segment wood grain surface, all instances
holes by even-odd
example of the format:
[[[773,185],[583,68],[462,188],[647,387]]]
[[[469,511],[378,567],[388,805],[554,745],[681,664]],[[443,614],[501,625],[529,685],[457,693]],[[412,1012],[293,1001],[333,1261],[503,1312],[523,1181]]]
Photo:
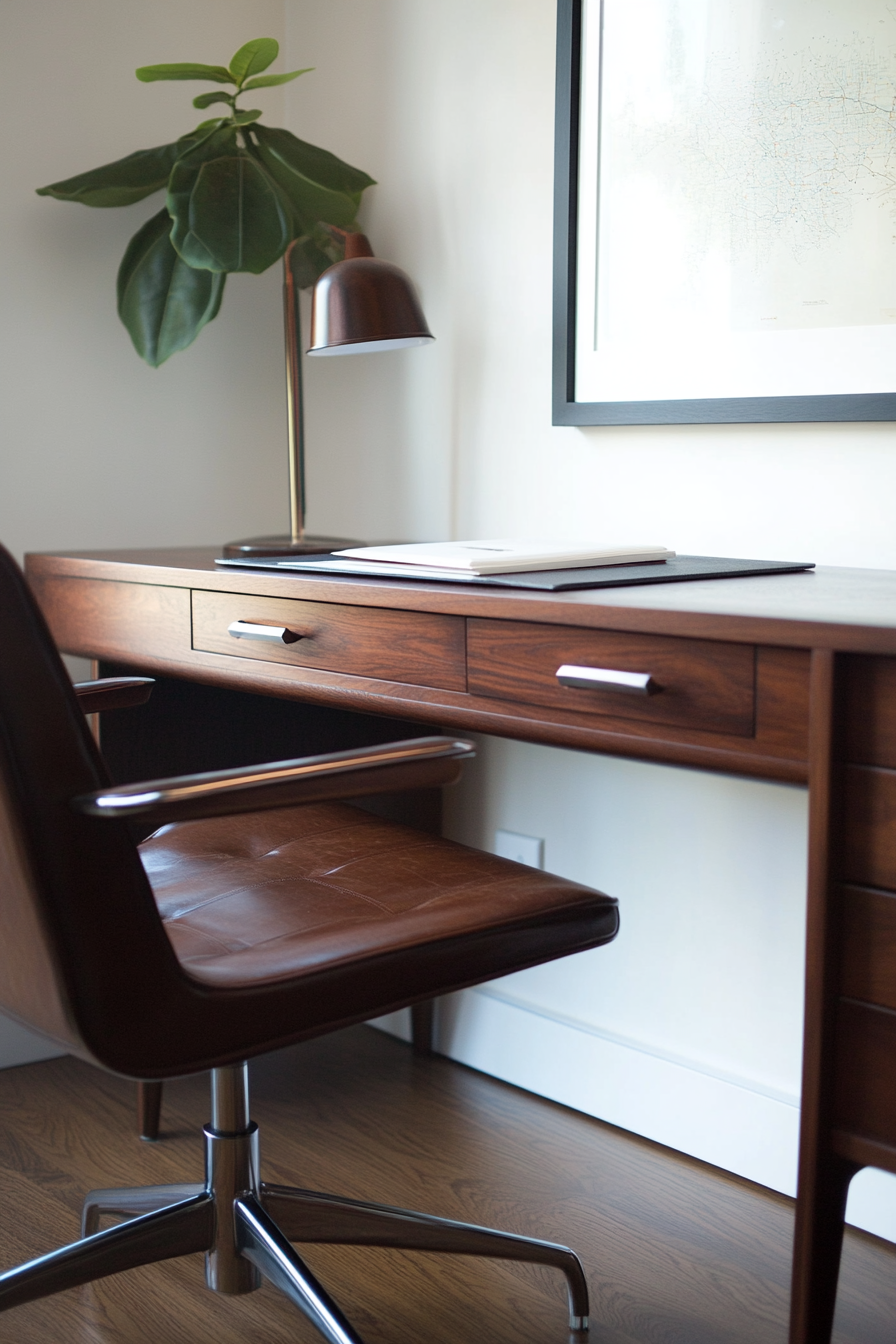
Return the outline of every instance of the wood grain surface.
[[[834,1124],[837,1129],[855,1132],[896,1149],[896,1012],[843,998],[838,1005],[835,1080]]]
[[[846,766],[845,771],[845,823],[843,876],[847,881],[896,890],[896,771],[880,767]]]
[[[847,885],[842,891],[842,954],[840,991],[845,996],[896,1010],[896,894],[889,892]]]
[[[807,650],[759,646],[756,651],[756,742],[765,751],[805,761],[808,757],[810,654]]]
[[[856,764],[896,767],[896,658],[852,656],[846,660],[845,694],[846,698],[846,758]]]
[[[190,591],[174,587],[104,581],[98,582],[61,576],[51,578],[41,585],[39,602],[58,646],[66,652],[92,658],[99,655],[111,660],[132,661],[143,655],[182,660],[189,655],[191,644]]]
[[[558,593],[409,581],[216,568],[212,546],[28,555],[25,572],[36,589],[50,576],[83,577],[247,593],[488,618],[525,620],[596,628],[657,633],[808,649],[813,647],[896,655],[896,571],[821,568],[814,572]]]
[[[464,623],[459,617],[313,602],[194,590],[192,595],[193,647],[199,650],[257,660],[278,662],[288,666],[322,668],[354,675],[462,691],[466,690]],[[234,638],[227,629],[234,620],[285,627],[300,638],[289,644],[266,643]]]
[[[749,645],[597,631],[515,622],[470,619],[467,624],[468,685],[473,693],[589,715],[605,715],[669,725],[687,726],[741,736],[752,736],[754,725],[755,650]],[[658,694],[641,697],[596,689],[567,688],[558,684],[555,673],[562,663],[650,674],[660,689]]]
[[[834,879],[839,864],[840,806],[837,717],[836,712],[840,683],[838,659],[827,649],[812,652],[810,675],[809,772],[809,832],[807,890],[805,998],[798,1187],[792,1270],[790,1344],[827,1344],[836,1303],[847,1177],[837,1182],[828,1144],[834,1088],[831,1064],[835,1051],[836,997],[839,963],[836,921],[831,917],[839,896]]]
[[[420,1208],[568,1242],[583,1258],[592,1293],[592,1344],[785,1344],[793,1202],[702,1164],[438,1058],[417,1059],[407,1047],[367,1028],[356,1028],[253,1063],[253,1112],[261,1127],[262,1168],[267,1179]],[[94,1185],[193,1180],[202,1176],[198,1129],[208,1116],[205,1079],[181,1079],[168,1087],[162,1144],[145,1146],[133,1137],[132,1086],[69,1058],[6,1071],[0,1075],[0,1160],[3,1168],[2,1261],[11,1265],[76,1235],[81,1194]],[[371,1344],[568,1344],[560,1276],[523,1266],[398,1252],[308,1247],[306,1259]],[[318,1337],[292,1307],[269,1286],[248,1297],[226,1298],[206,1291],[200,1257],[141,1269],[0,1315],[0,1344],[317,1344]],[[862,1233],[847,1233],[835,1344],[892,1344],[896,1301],[896,1259],[892,1247]]]
[[[411,663],[394,628],[382,627],[387,639],[364,664],[365,674],[312,665],[321,661],[353,663],[355,634],[343,633],[338,656],[302,661],[303,640],[284,649],[282,663],[246,655],[239,642],[217,631],[216,638],[228,641],[212,654],[191,646],[187,588],[172,580],[210,583],[222,577],[199,567],[191,571],[71,560],[72,574],[60,573],[61,557],[34,557],[30,579],[63,651],[137,667],[143,672],[363,713],[406,718],[458,731],[473,730],[529,741],[793,782],[806,780],[808,655],[805,650],[764,646],[756,650],[756,728],[752,736],[700,726],[626,717],[608,705],[601,715],[555,704],[550,707],[445,687],[457,679],[458,619],[427,612],[383,611],[378,586],[365,589],[371,605],[334,606],[362,623],[400,620],[436,622],[440,640],[448,628],[451,653],[445,667],[433,673],[431,652],[417,650],[424,667],[416,672],[442,684],[419,684],[372,675],[377,670],[408,678]],[[257,575],[225,574],[240,591],[240,602],[280,603],[272,594],[283,589],[282,575],[263,576],[266,594]],[[347,590],[315,580],[315,597],[341,595]],[[409,584],[386,586],[385,593],[407,601]],[[334,609],[318,599],[309,605],[316,614]],[[415,602],[426,604],[428,592],[414,588]],[[290,613],[308,604],[296,598],[287,605]],[[363,628],[355,632],[363,649]],[[699,641],[671,641],[674,647]],[[130,574],[131,583],[112,576]],[[582,613],[565,608],[570,619]],[[559,638],[567,633],[552,626]]]

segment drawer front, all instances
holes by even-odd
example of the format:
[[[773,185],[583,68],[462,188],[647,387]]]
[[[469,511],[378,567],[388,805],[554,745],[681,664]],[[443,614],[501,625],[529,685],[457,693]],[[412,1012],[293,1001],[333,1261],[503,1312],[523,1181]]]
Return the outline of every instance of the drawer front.
[[[896,1011],[896,893],[848,885],[841,888],[842,918],[840,937],[840,991],[842,995]]]
[[[36,595],[58,646],[67,653],[93,658],[100,657],[139,667],[142,657],[182,660],[190,655],[190,611],[189,590],[158,585],[48,575],[36,584]]]
[[[845,659],[846,743],[846,759],[855,764],[896,768],[896,659],[882,656],[852,656]]]
[[[896,770],[874,767],[848,765],[844,772],[844,788],[845,792],[844,815],[845,839],[841,874],[847,881],[896,891]]]
[[[896,1013],[885,1009],[841,999],[837,1007],[834,1100],[834,1123],[837,1128],[863,1135],[880,1143],[896,1146]]]
[[[472,693],[589,715],[640,720],[656,724],[694,728],[747,737],[754,735],[755,649],[748,645],[479,619],[468,620],[468,688]],[[651,675],[657,693],[640,695],[625,691],[561,686],[555,674],[563,664]]]
[[[364,677],[459,691],[465,690],[464,622],[460,617],[196,590],[192,594],[192,646],[196,650]],[[235,621],[243,625],[285,629],[288,642],[230,635],[229,628]]]

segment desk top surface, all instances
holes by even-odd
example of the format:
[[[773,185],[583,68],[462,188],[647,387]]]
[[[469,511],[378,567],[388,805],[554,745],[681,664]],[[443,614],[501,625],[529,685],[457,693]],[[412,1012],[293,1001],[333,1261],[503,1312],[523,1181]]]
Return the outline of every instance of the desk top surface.
[[[190,587],[374,607],[384,607],[458,615],[761,642],[800,647],[822,647],[896,654],[896,571],[823,567],[811,572],[555,593],[409,581],[217,568],[213,562],[219,551],[213,546],[33,554],[26,559],[27,572],[42,579],[54,576]]]

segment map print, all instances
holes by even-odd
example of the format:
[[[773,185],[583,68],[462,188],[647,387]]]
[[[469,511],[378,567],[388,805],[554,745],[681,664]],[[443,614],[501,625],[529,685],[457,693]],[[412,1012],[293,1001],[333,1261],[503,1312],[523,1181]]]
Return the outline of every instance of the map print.
[[[599,145],[600,206],[595,345],[606,339],[631,340],[646,317],[666,328],[717,327],[746,332],[896,324],[896,0],[852,0],[839,4],[807,0],[604,0]],[[624,263],[618,270],[607,262],[612,256]]]

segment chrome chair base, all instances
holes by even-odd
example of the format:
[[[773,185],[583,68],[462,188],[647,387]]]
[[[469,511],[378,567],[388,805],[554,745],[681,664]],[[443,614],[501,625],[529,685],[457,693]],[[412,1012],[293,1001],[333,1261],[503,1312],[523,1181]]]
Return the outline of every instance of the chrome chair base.
[[[588,1294],[581,1262],[572,1250],[560,1245],[397,1208],[260,1182],[257,1127],[249,1121],[246,1065],[212,1071],[212,1125],[205,1127],[206,1183],[94,1190],[85,1197],[82,1216],[82,1239],[0,1275],[0,1311],[131,1268],[202,1251],[206,1253],[206,1283],[214,1291],[238,1295],[256,1290],[265,1278],[278,1288],[308,1317],[329,1344],[364,1344],[359,1335],[293,1248],[292,1242],[353,1244],[493,1257],[554,1266],[566,1276],[571,1331],[588,1330]],[[99,1232],[99,1220],[104,1214],[128,1220]]]

